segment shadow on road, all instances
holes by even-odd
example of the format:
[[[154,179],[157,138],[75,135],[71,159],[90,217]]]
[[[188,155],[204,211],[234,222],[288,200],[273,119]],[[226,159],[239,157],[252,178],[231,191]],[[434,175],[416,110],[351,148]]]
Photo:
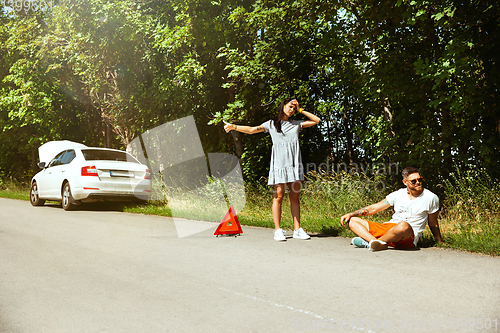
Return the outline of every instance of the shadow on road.
[[[106,211],[123,212],[125,207],[133,207],[143,205],[143,203],[126,201],[127,202],[103,201],[105,202],[82,203],[76,206],[71,210],[76,211]],[[44,206],[38,208],[48,207],[46,208],[62,209],[61,202],[46,202]]]

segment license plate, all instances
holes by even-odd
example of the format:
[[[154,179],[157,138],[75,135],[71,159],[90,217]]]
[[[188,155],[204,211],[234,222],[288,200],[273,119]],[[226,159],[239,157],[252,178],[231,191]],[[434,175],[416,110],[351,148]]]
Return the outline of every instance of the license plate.
[[[134,173],[129,171],[110,171],[110,176],[113,177],[126,177],[131,178],[135,177]]]

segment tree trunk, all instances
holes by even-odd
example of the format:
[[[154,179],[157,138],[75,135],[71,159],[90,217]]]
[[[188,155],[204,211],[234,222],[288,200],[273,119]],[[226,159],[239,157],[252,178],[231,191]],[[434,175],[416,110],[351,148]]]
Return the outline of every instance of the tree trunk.
[[[32,170],[34,173],[32,174],[36,174],[39,170],[37,167],[38,156],[37,155],[37,149],[36,147],[32,147],[31,153],[32,165]]]
[[[347,97],[345,97],[344,100],[344,109],[342,115],[343,122],[346,135],[347,147],[347,155],[349,159],[349,164],[355,163],[354,162],[354,156],[353,139],[353,135],[350,126],[349,122],[349,118],[347,114],[347,111],[349,107],[349,103]]]
[[[239,132],[235,131],[231,131],[234,143],[236,156],[239,160],[242,166],[242,162],[241,157],[244,151],[244,149],[242,139],[242,134]],[[229,99],[230,103],[234,102],[235,98],[235,87],[233,86],[228,89]]]
[[[112,133],[110,125],[107,122],[106,125],[106,148],[111,148],[111,139]]]
[[[388,122],[392,125],[393,118],[393,116],[390,108],[391,108],[390,102],[387,100],[386,99],[383,103],[383,111],[384,121]],[[394,138],[395,134],[393,130],[391,125],[391,128],[389,132],[387,133],[388,135],[391,139]]]
[[[443,151],[443,170],[451,170],[452,166],[452,155],[451,138],[453,134],[450,128],[450,111],[447,103],[442,103],[441,113],[442,135],[441,147]]]
[[[234,142],[235,148],[235,152],[237,156],[241,163],[241,157],[244,151],[244,149],[242,139],[242,134],[239,132],[235,131],[231,131]]]

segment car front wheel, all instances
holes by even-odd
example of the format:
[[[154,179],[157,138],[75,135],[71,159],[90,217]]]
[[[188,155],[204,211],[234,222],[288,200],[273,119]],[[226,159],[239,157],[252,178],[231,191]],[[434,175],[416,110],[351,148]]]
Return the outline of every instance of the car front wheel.
[[[71,193],[71,189],[69,183],[70,182],[66,182],[63,187],[62,194],[62,206],[64,210],[71,210],[75,207],[74,203],[74,199]]]
[[[30,201],[33,207],[34,206],[40,206],[44,205],[45,201],[46,200],[40,199],[38,192],[38,187],[36,182],[33,182],[31,187],[30,194]]]

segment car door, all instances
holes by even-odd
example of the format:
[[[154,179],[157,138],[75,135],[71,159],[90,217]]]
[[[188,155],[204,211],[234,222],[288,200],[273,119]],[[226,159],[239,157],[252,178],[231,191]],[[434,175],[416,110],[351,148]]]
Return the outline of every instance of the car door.
[[[61,159],[66,151],[61,152],[49,162],[48,166],[43,171],[39,178],[39,185],[38,183],[39,193],[40,197],[44,199],[54,199],[58,198],[56,190],[58,186],[56,182],[58,178],[58,173],[61,173],[57,168],[61,163]]]
[[[51,179],[52,185],[50,185],[52,190],[51,194],[56,198],[59,199],[62,197],[61,192],[62,188],[62,184],[65,179],[67,179],[69,171],[68,169],[71,162],[76,156],[75,151],[72,149],[65,151],[61,157],[58,163],[53,167]]]

